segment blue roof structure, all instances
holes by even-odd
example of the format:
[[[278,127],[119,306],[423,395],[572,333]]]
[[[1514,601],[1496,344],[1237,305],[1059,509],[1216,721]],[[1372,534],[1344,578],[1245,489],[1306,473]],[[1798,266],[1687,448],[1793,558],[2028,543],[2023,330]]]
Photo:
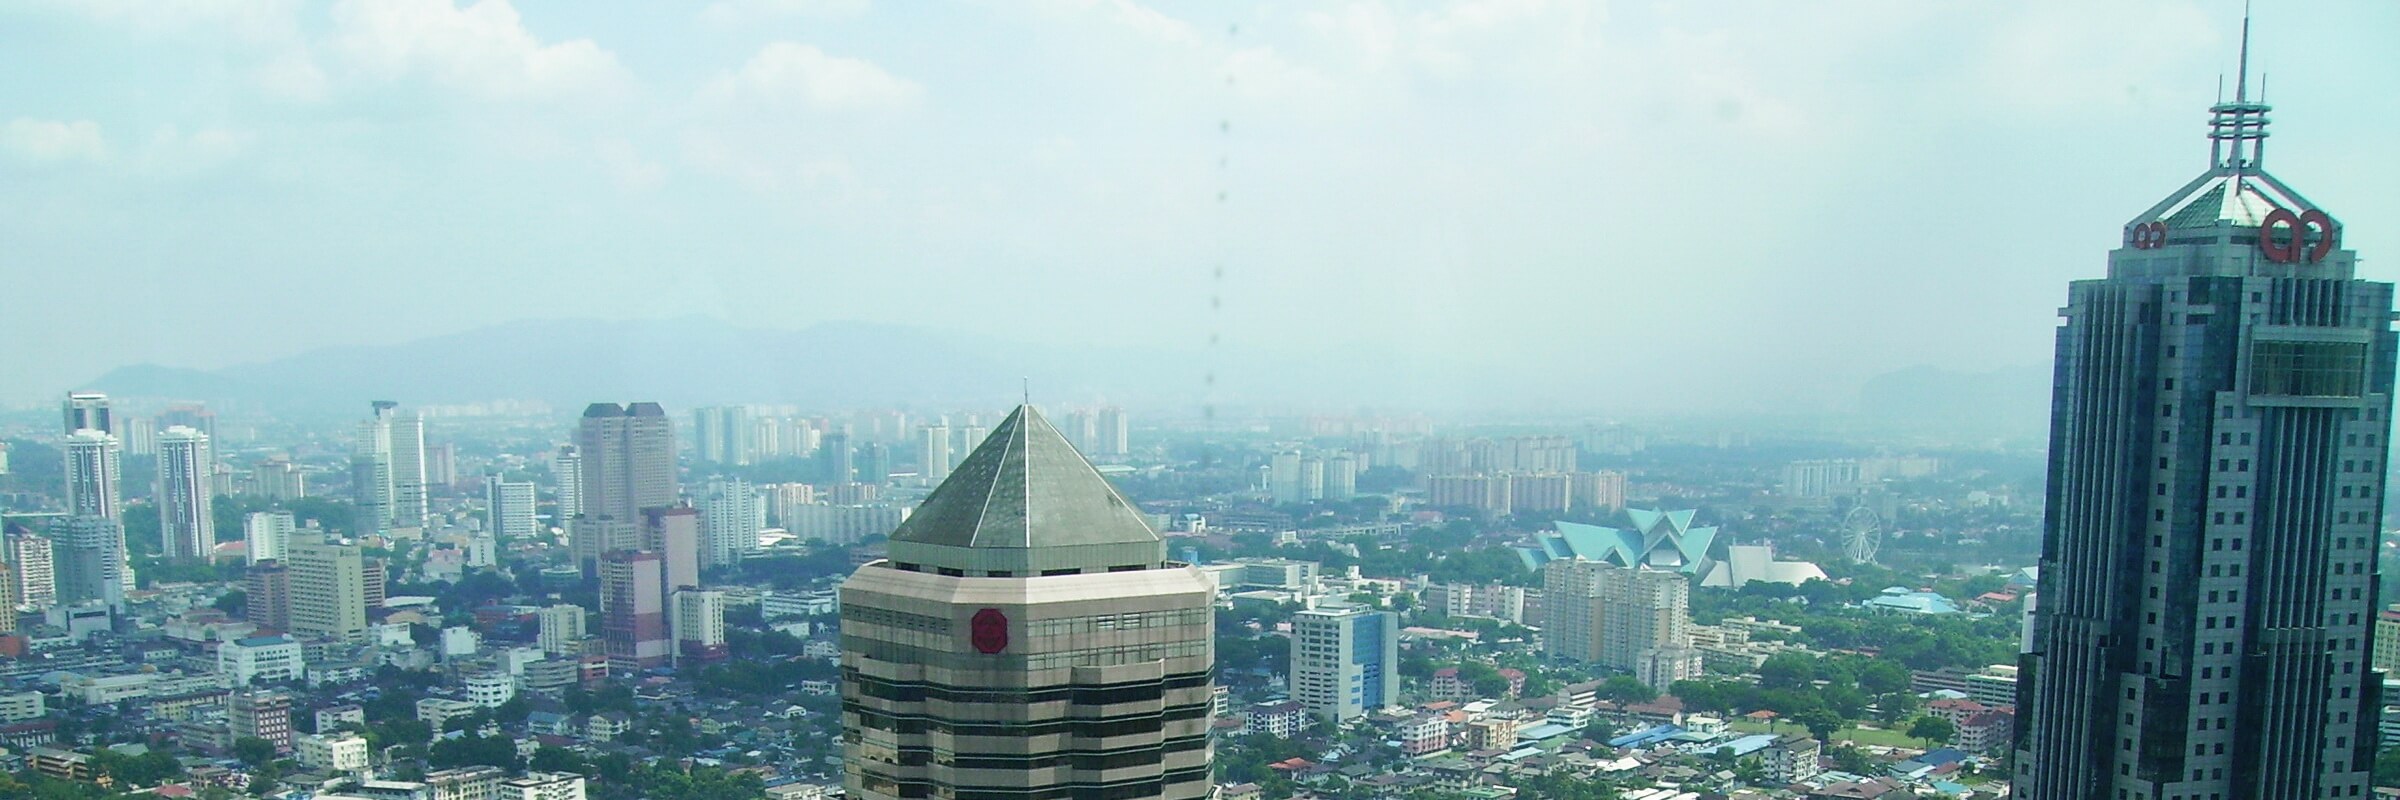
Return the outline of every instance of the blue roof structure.
[[[1665,741],[1684,731],[1677,725],[1663,724],[1611,739],[1606,743],[1612,747],[1624,748],[1631,747],[1643,747]]]
[[[1518,731],[1517,735],[1520,741],[1539,741],[1565,735],[1577,730],[1554,722],[1546,722]]]
[[[1781,737],[1773,734],[1754,734],[1735,739],[1706,750],[1709,754],[1729,750],[1734,757],[1746,756],[1767,748]]]
[[[1710,554],[1719,529],[1713,526],[1693,527],[1696,510],[1664,511],[1628,508],[1625,512],[1633,528],[1623,529],[1563,521],[1554,522],[1555,532],[1538,535],[1532,545],[1515,548],[1528,567],[1537,570],[1551,560],[1576,559],[1605,562],[1625,567],[1645,567],[1701,576],[1714,562]]]
[[[1869,608],[1932,615],[1956,614],[1961,612],[1958,606],[1947,598],[1935,593],[1911,591],[1900,587],[1884,589],[1879,596],[1865,601],[1863,605]]]

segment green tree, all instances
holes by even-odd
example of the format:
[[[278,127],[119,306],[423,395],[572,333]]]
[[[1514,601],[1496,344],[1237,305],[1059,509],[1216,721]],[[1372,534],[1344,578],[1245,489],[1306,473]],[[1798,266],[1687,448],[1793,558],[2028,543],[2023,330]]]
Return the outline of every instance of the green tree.
[[[1660,692],[1631,676],[1617,675],[1609,678],[1599,687],[1598,692],[1602,697],[1621,704],[1648,702],[1656,698]]]
[[[1813,736],[1821,741],[1830,741],[1832,736],[1845,726],[1845,720],[1830,709],[1820,705],[1814,705],[1788,715],[1790,719],[1806,728]]]
[[[232,743],[231,752],[244,764],[254,768],[267,764],[276,757],[276,749],[273,743],[265,739],[257,737],[242,737]]]
[[[1955,726],[1949,720],[1936,716],[1928,715],[1917,718],[1909,727],[1906,735],[1924,742],[1929,747],[1949,742],[1956,734]]]

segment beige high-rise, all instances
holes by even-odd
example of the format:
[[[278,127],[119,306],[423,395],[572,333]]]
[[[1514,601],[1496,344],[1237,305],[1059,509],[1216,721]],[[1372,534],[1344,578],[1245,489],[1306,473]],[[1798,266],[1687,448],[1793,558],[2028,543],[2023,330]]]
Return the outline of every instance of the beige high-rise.
[[[368,571],[360,548],[318,540],[291,544],[285,565],[289,597],[288,620],[291,632],[298,635],[334,638],[360,638],[366,631],[366,575]]]
[[[1135,509],[1037,411],[1021,406],[983,441],[890,539],[890,558],[862,566],[841,588],[846,788],[852,797],[1203,798],[1210,794],[1213,641],[1212,584],[1197,568],[1165,561],[1164,545]]]
[[[1692,645],[1689,606],[1690,579],[1680,573],[1642,568],[1627,568],[1600,561],[1561,558],[1545,565],[1543,597],[1545,612],[1543,632],[1546,653],[1553,657],[1625,670],[1652,687],[1663,689],[1674,682],[1698,676],[1700,669],[1699,653]]]

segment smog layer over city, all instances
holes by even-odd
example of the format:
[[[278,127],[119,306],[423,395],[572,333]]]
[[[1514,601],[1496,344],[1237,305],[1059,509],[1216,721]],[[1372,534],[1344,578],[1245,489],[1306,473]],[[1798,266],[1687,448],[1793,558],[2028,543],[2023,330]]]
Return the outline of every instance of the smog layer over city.
[[[0,799],[641,800],[1623,800],[2400,798],[2400,557],[2386,503],[2398,320],[2385,252],[2400,252],[2400,3],[2149,0],[2114,2],[1340,2],[725,0],[673,4],[542,0],[0,0],[0,484]]]

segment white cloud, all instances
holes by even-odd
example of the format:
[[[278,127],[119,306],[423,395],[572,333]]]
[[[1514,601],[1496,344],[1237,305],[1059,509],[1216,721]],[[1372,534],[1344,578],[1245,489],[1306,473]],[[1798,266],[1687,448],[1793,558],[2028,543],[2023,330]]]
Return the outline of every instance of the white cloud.
[[[616,95],[627,89],[630,78],[612,53],[587,38],[546,44],[526,29],[517,11],[505,0],[481,0],[461,9],[447,0],[344,0],[331,11],[335,29],[330,46],[363,72],[390,81],[418,75],[437,84],[487,100],[594,100]]]
[[[663,184],[667,176],[667,170],[663,165],[645,158],[629,140],[617,136],[599,140],[594,147],[594,155],[622,189],[637,191],[651,189]]]
[[[924,91],[918,83],[893,75],[870,61],[827,54],[814,46],[777,41],[766,46],[739,70],[716,77],[704,90],[704,96],[712,100],[769,103],[795,103],[818,109],[832,109],[901,106],[915,102]]]
[[[783,17],[840,18],[856,17],[867,12],[870,5],[869,0],[720,0],[709,4],[700,15],[702,23],[713,27],[733,28],[765,20]]]
[[[305,48],[294,48],[256,67],[252,73],[254,80],[269,96],[290,101],[311,102],[323,99],[329,93],[330,83],[328,77]]]
[[[88,120],[66,121],[17,118],[0,127],[0,148],[23,160],[39,162],[91,161],[98,162],[106,159],[108,152],[99,124]]]
[[[40,4],[67,10],[101,22],[126,26],[142,35],[219,37],[228,36],[248,44],[289,40],[297,36],[298,0],[48,0]]]
[[[200,128],[187,134],[174,125],[165,125],[154,130],[150,139],[135,155],[133,167],[144,173],[156,176],[185,175],[209,169],[234,158],[248,147],[251,137],[248,133],[215,127]]]

